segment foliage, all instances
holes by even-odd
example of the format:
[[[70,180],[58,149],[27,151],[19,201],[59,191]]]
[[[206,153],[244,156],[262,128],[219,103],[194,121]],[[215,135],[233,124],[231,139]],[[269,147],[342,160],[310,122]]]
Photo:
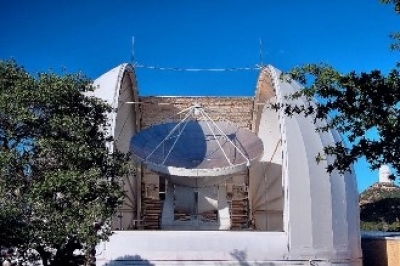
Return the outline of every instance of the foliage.
[[[400,198],[400,187],[394,184],[388,183],[375,183],[374,185],[370,187],[360,194],[360,204],[370,203],[377,202],[383,199],[392,198]]]
[[[377,183],[369,188],[360,195],[360,211],[361,229],[365,231],[385,231],[400,232],[400,188],[394,185],[386,184],[381,184]]]
[[[110,110],[109,106],[97,98],[85,96],[92,89],[90,80],[80,74],[69,74],[59,75],[52,73],[40,73],[36,76],[32,76],[14,62],[0,62],[0,196],[0,246],[17,248],[19,256],[25,259],[38,254],[44,265],[80,265],[88,257],[93,246],[110,235],[109,220],[120,203],[123,195],[119,183],[119,177],[125,173],[125,156],[117,152],[109,153],[106,147],[113,140],[107,137],[107,114]],[[73,255],[77,249],[83,251],[83,255]]]
[[[386,4],[393,4],[395,9],[395,12],[400,13],[400,0],[379,0],[383,3]]]
[[[293,69],[282,78],[299,81],[305,88],[287,97],[293,100],[300,97],[304,99],[305,104],[300,106],[293,104],[287,104],[283,106],[278,106],[274,108],[283,108],[288,115],[300,114],[313,115],[316,121],[320,119],[326,121],[317,130],[325,131],[329,129],[336,129],[346,137],[346,145],[340,142],[324,148],[324,155],[317,154],[316,160],[322,160],[327,156],[334,158],[334,162],[328,166],[328,173],[334,170],[345,171],[351,169],[351,165],[363,156],[374,170],[383,164],[388,164],[394,168],[398,176],[400,172],[400,136],[398,132],[400,115],[400,75],[397,67],[385,75],[379,70],[358,73],[354,71],[349,73],[341,73],[331,66],[324,64],[308,64]],[[381,0],[382,3],[393,5],[396,12],[400,14],[400,0]],[[398,32],[390,36],[398,41],[400,36]],[[398,49],[400,44],[395,42],[391,49]],[[316,97],[319,103],[313,102]]]
[[[400,48],[400,33],[398,32],[394,33],[391,33],[390,36],[394,41],[395,42],[390,45],[391,50],[399,50]],[[392,4],[396,13],[400,14],[400,0],[380,0],[382,3],[387,4]],[[400,66],[399,63],[396,65]]]
[[[342,143],[338,143],[334,146],[326,147],[324,151],[326,155],[331,155],[336,158],[333,164],[328,167],[329,172],[335,169],[346,171],[357,159],[364,156],[373,168],[377,168],[382,164],[390,164],[400,174],[400,135],[398,131],[400,115],[400,92],[399,88],[400,82],[400,73],[395,69],[385,76],[378,69],[367,73],[358,73],[352,72],[343,75],[330,66],[313,64],[299,67],[292,70],[289,76],[305,84],[312,78],[312,84],[292,95],[288,98],[304,97],[306,104],[301,106],[293,106],[289,105],[284,108],[288,114],[298,113],[311,114],[315,115],[315,119],[326,119],[327,121],[319,130],[334,128],[347,137],[349,143],[346,148]],[[313,97],[319,98],[319,103],[313,104]]]

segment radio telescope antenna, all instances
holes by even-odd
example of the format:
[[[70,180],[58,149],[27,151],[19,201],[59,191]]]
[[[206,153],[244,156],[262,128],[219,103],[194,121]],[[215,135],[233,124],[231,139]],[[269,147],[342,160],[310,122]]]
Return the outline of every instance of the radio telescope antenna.
[[[149,169],[159,173],[176,176],[189,177],[220,176],[224,176],[238,172],[247,169],[252,161],[258,158],[263,153],[263,145],[260,139],[250,131],[246,129],[238,127],[232,123],[215,121],[211,118],[200,104],[196,103],[191,106],[177,113],[183,115],[182,120],[171,122],[164,122],[150,127],[138,133],[132,138],[130,148],[134,158],[137,162],[145,164]]]

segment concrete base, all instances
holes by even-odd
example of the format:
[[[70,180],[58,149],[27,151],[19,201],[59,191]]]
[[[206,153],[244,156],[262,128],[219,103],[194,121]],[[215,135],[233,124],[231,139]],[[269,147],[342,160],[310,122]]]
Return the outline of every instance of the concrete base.
[[[274,266],[290,265],[347,266],[362,266],[361,261],[351,261],[344,259],[330,259],[318,258],[318,255],[314,255],[315,259],[311,260],[303,258],[296,260],[291,259],[288,255],[287,235],[283,232],[240,232],[218,231],[118,231],[111,237],[109,242],[100,243],[96,251],[96,265],[101,266],[149,265],[187,265],[191,266],[200,265],[239,265],[244,266],[257,265]]]

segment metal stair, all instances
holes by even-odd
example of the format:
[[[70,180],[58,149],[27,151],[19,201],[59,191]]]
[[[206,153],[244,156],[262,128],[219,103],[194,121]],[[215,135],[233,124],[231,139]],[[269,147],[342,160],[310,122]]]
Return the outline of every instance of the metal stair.
[[[145,230],[159,230],[160,228],[160,221],[162,209],[162,203],[163,202],[158,199],[143,198],[142,203],[142,228]]]
[[[229,203],[230,207],[231,229],[232,230],[240,230],[249,228],[249,208],[248,201],[247,197],[242,199],[231,199]]]

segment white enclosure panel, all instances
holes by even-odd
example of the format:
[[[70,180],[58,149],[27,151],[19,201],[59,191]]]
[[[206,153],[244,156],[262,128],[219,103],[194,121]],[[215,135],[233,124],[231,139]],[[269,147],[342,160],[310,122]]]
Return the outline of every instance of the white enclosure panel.
[[[319,165],[314,158],[327,146],[341,140],[340,135],[334,130],[323,133],[316,131],[316,127],[324,121],[318,121],[316,126],[312,118],[299,115],[287,117],[282,110],[275,111],[270,108],[270,104],[276,102],[284,104],[289,103],[285,96],[301,88],[297,83],[280,79],[281,72],[270,65],[262,70],[258,81],[253,116],[253,132],[261,139],[264,152],[259,161],[255,161],[249,170],[249,198],[256,229],[275,230],[282,232],[242,231],[135,231],[117,232],[111,237],[110,242],[101,244],[98,248],[97,263],[102,266],[106,263],[120,261],[126,263],[120,265],[143,265],[147,262],[156,265],[229,265],[256,265],[261,262],[270,265],[313,265],[315,259],[318,265],[361,265],[358,198],[355,178],[352,173],[339,174],[335,171],[329,175],[324,169],[334,159],[329,157]],[[95,95],[109,102],[116,109],[110,116],[110,136],[121,136],[124,141],[132,134],[136,133],[134,113],[137,109],[119,104],[127,99],[137,99],[136,81],[123,79],[125,73],[133,73],[132,67],[126,63],[111,70],[96,80],[94,84],[98,89]],[[213,192],[210,196],[202,198],[201,207],[205,210],[216,208],[217,200]],[[228,208],[221,207],[228,204],[223,201],[222,193],[218,193],[218,207],[221,217],[228,217]],[[170,198],[164,207],[166,212],[170,213],[169,218],[173,217],[173,211],[169,210],[174,199]],[[187,208],[184,202],[193,201],[188,195],[177,207]],[[203,184],[209,184],[214,177],[204,177]],[[228,220],[220,223],[229,229]],[[182,169],[184,175],[193,169]],[[195,176],[206,176],[200,170]],[[128,88],[132,86],[132,93],[125,93]],[[297,99],[296,103],[304,104],[303,99]],[[170,181],[179,177],[169,176]],[[222,171],[225,176],[230,169]],[[135,263],[128,262],[131,257]],[[120,147],[127,147],[123,142]],[[217,176],[222,173],[212,173]]]

